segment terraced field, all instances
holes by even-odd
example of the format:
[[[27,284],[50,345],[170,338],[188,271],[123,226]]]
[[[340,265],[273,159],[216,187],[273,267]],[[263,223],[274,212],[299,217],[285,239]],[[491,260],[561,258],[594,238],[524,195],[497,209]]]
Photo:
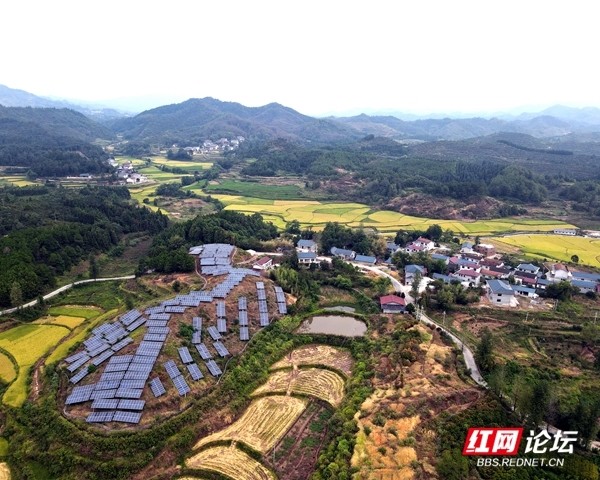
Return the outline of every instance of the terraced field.
[[[86,319],[82,317],[76,317],[64,315],[60,315],[55,317],[51,316],[45,317],[35,321],[34,324],[45,325],[57,325],[64,326],[72,330],[82,324]]]
[[[24,186],[35,185],[36,182],[28,180],[25,176],[17,175],[4,175],[0,177],[0,186],[4,186],[8,185],[13,186],[20,186],[18,187]]]
[[[211,183],[204,188],[204,192],[212,194],[217,193],[231,194],[264,199],[301,199],[306,197],[302,189],[297,185],[292,184],[280,185],[275,185],[263,184],[258,182],[242,181],[230,179],[221,179]],[[201,189],[200,185],[195,184],[184,188],[184,190],[197,190]]]
[[[234,480],[277,480],[274,474],[265,467],[245,453],[233,446],[228,447],[220,446],[205,449],[188,459],[185,463],[188,468],[212,471],[226,476]]]
[[[512,250],[517,250],[533,258],[540,259],[552,259],[563,261],[570,262],[573,255],[579,256],[579,263],[596,267],[600,267],[600,239],[554,235],[533,234],[531,235],[515,235],[497,238],[484,239],[485,241],[497,245],[499,249]]]
[[[198,449],[205,445],[223,440],[241,441],[263,454],[273,448],[294,423],[306,408],[308,402],[306,400],[288,396],[268,396],[253,401],[241,418],[226,428],[199,441],[194,448]]]
[[[0,353],[0,378],[3,382],[8,383],[12,382],[16,377],[17,373],[14,365],[10,358],[4,353]]]
[[[19,367],[19,371],[15,380],[8,388],[3,397],[3,403],[16,407],[21,406],[27,397],[28,386],[27,384],[29,368],[71,331],[65,327],[54,325],[40,325],[30,324],[16,327],[0,334],[0,347],[9,352],[15,359]]]
[[[283,370],[274,372],[269,378],[267,383],[255,390],[252,395],[257,396],[272,393],[288,393],[297,394],[309,396],[321,399],[329,403],[335,407],[340,403],[344,395],[345,388],[342,376],[332,371],[318,368],[305,368],[291,371]]]
[[[225,209],[238,211],[250,214],[259,213],[267,220],[272,222],[279,228],[284,228],[289,221],[298,220],[303,227],[310,227],[316,230],[322,229],[327,222],[336,222],[352,227],[372,228],[378,232],[387,233],[395,232],[399,229],[424,230],[434,224],[439,224],[442,228],[469,235],[486,235],[507,232],[545,232],[560,228],[575,228],[571,225],[560,221],[514,218],[507,218],[472,222],[424,218],[411,216],[392,211],[374,211],[367,205],[358,203],[322,202],[311,200],[273,200],[237,195],[214,194],[213,197],[217,198],[226,205]]]
[[[351,373],[353,363],[351,355],[348,351],[326,345],[306,345],[295,350],[278,362],[273,365],[269,370],[276,370],[290,368],[294,366],[311,366],[324,365],[336,370],[348,377]]]

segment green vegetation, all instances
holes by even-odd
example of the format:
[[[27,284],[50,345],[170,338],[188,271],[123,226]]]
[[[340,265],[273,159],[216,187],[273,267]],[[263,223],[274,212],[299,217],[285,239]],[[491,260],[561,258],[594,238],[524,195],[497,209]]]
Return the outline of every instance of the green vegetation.
[[[228,179],[224,179],[207,184],[203,190],[208,193],[217,193],[243,196],[277,200],[289,200],[306,198],[307,196],[298,185],[272,185],[256,182],[258,181],[243,181]],[[192,190],[199,189],[199,185],[194,185],[184,188]]]

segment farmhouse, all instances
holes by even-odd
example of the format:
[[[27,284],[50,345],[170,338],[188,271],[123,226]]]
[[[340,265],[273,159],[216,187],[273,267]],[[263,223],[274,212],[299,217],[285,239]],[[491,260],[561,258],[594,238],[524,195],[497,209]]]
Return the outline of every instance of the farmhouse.
[[[253,268],[253,269],[258,270],[268,270],[273,267],[273,260],[270,258],[265,256],[265,257],[260,258],[257,262],[254,263]]]
[[[480,282],[481,274],[477,271],[469,269],[462,269],[450,275],[456,278],[462,282],[469,282],[469,284],[473,284],[474,286],[478,286]]]
[[[336,247],[332,247],[330,251],[333,256],[344,259],[345,260],[351,260],[355,258],[356,254],[354,251],[346,249],[341,249]]]
[[[510,284],[507,283],[501,280],[490,280],[487,282],[488,286],[488,298],[494,305],[503,306],[516,306],[517,304],[515,297],[515,293]]]
[[[380,297],[380,305],[383,313],[406,313],[406,302],[404,298],[394,295],[388,295]]]
[[[474,244],[470,242],[464,242],[461,246],[460,252],[463,253],[471,253],[475,250],[473,250]]]
[[[314,252],[309,251],[307,252],[298,252],[297,257],[298,255],[298,260],[299,264],[309,264],[316,263],[318,262],[317,258],[317,254]]]
[[[423,278],[427,273],[427,269],[423,266],[411,264],[412,265],[406,265],[404,270],[405,272],[405,285],[411,285],[417,273],[420,273]]]
[[[593,282],[600,283],[600,274],[583,272],[574,271],[573,273],[572,271],[572,276],[573,280],[578,280],[589,281]]]
[[[392,254],[398,251],[400,247],[394,242],[392,242],[388,241],[387,243],[386,241],[386,250],[391,254]]]
[[[526,287],[519,285],[516,285],[512,286],[513,289],[516,294],[530,298],[538,298],[539,296],[534,288]]]
[[[549,279],[555,282],[566,281],[570,280],[573,277],[569,270],[565,265],[561,264],[552,264],[549,269],[548,275]]]
[[[579,288],[580,292],[584,294],[590,292],[595,292],[597,284],[595,282],[583,280],[572,280],[571,285],[575,287]]]
[[[489,257],[495,255],[496,251],[494,246],[490,244],[481,243],[474,246],[474,250],[479,253],[485,256],[485,257]]]
[[[362,255],[356,255],[354,259],[354,261],[371,265],[375,265],[376,261],[376,257],[372,256]]]
[[[435,247],[435,243],[431,240],[423,237],[420,237],[411,243],[414,245],[418,246],[423,247],[423,249],[427,251],[431,250]]]
[[[407,244],[404,250],[408,253],[416,253],[423,252],[426,250],[424,246],[412,242],[408,244]]]
[[[554,234],[561,235],[576,236],[577,234],[577,230],[573,229],[555,229],[553,232]]]
[[[540,268],[535,265],[528,263],[524,264],[520,264],[516,267],[516,271],[518,272],[522,272],[537,275],[540,270]]]
[[[443,254],[435,253],[431,255],[432,260],[444,262],[443,263],[446,265],[448,265],[450,259],[451,258]]]
[[[300,252],[317,252],[317,243],[312,240],[302,239],[300,241],[299,239],[296,249]]]

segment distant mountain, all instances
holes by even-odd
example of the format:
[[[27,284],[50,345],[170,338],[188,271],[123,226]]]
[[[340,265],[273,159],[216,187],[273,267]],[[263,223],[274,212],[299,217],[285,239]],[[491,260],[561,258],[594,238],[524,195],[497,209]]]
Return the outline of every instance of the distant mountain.
[[[134,117],[117,120],[111,123],[112,129],[127,139],[142,142],[169,144],[197,144],[208,138],[242,136],[253,139],[266,140],[276,138],[284,138],[304,143],[324,144],[338,142],[345,142],[359,138],[361,134],[354,129],[341,123],[325,119],[318,119],[304,115],[290,108],[274,103],[259,107],[247,107],[235,102],[224,102],[211,98],[190,99],[182,103],[164,106],[143,112]]]
[[[0,106],[11,107],[57,108],[59,109],[66,108],[74,110],[83,114],[97,121],[104,121],[122,117],[126,114],[114,109],[91,105],[82,105],[60,100],[55,100],[35,95],[25,91],[8,87],[4,85],[0,85]]]

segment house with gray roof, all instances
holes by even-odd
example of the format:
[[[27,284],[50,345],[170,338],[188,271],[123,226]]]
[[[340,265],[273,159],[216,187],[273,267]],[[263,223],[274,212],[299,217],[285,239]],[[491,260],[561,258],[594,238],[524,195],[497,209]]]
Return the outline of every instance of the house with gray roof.
[[[318,262],[317,258],[317,254],[314,252],[309,251],[305,252],[301,251],[297,253],[297,255],[299,264],[309,264],[316,263]]]
[[[517,304],[515,296],[515,292],[510,284],[502,280],[491,279],[487,281],[488,291],[488,298],[493,305],[498,306],[516,306]]]
[[[516,269],[519,272],[529,273],[532,274],[537,275],[540,270],[540,268],[535,265],[528,263],[522,263],[517,266]]]
[[[411,285],[417,273],[420,273],[422,278],[427,274],[427,270],[424,266],[411,264],[412,265],[406,265],[404,269],[405,275],[405,285]]]
[[[352,260],[355,258],[356,254],[354,251],[346,249],[341,249],[336,247],[332,247],[330,251],[331,255],[346,260]]]
[[[375,265],[376,261],[376,257],[372,256],[363,255],[357,254],[354,259],[355,262],[364,263],[370,265]]]
[[[298,242],[296,247],[297,251],[302,252],[317,252],[317,244],[313,240],[307,239],[300,239]]]
[[[571,283],[572,286],[579,288],[580,293],[584,294],[590,292],[595,292],[596,288],[596,282],[583,280],[572,280]]]

